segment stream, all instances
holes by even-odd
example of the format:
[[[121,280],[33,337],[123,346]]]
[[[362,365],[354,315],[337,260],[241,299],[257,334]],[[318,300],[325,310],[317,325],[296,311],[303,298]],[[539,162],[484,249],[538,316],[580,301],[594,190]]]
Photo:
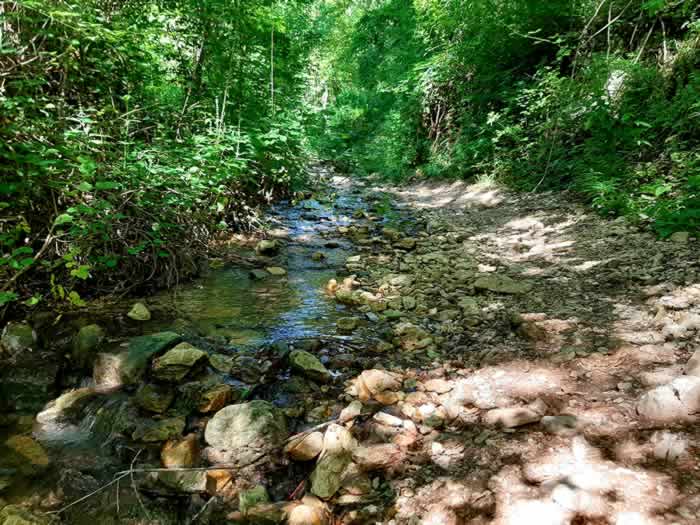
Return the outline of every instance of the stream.
[[[312,350],[335,379],[351,371],[352,353],[362,336],[340,334],[335,325],[348,311],[323,290],[328,281],[348,273],[343,269],[354,245],[344,233],[366,206],[361,185],[343,177],[323,175],[331,183],[313,199],[277,203],[267,212],[267,235],[279,246],[269,257],[256,254],[255,245],[236,248],[237,257],[256,262],[257,269],[225,262],[213,265],[199,280],[142,300],[153,314],[149,321],[134,321],[124,316],[130,304],[97,316],[78,316],[43,329],[42,348],[19,359],[12,377],[3,377],[5,403],[11,412],[0,419],[0,495],[7,504],[28,505],[49,514],[36,514],[25,523],[44,523],[43,519],[71,523],[141,523],[144,516],[152,523],[186,523],[206,504],[201,490],[187,486],[187,480],[169,483],[150,475],[113,481],[129,468],[159,467],[161,442],[176,434],[199,434],[214,410],[192,411],[192,398],[213,385],[228,392],[224,401],[213,400],[216,409],[233,401],[268,400],[287,415],[289,430],[298,431],[329,418],[343,381],[320,385],[291,374],[286,360],[289,349]],[[145,385],[143,374],[126,383],[123,370],[139,344],[152,344],[162,334],[172,334],[169,346],[182,339],[209,355],[209,366],[189,375],[190,383]],[[309,474],[309,465],[284,462],[267,471],[268,490],[273,501],[285,500]],[[97,324],[107,332],[86,365],[75,366],[76,329]],[[55,389],[31,390],[54,375]],[[160,428],[162,421],[177,421],[175,432]],[[367,325],[358,332],[372,339],[372,329]]]

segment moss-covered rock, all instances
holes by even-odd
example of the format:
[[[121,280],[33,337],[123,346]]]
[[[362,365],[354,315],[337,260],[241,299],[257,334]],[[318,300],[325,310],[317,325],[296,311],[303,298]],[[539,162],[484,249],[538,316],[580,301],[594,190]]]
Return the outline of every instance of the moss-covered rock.
[[[87,326],[82,327],[73,339],[73,344],[72,355],[74,360],[77,365],[84,368],[90,366],[95,359],[97,353],[105,337],[105,332],[98,324],[92,324]]]
[[[162,413],[166,411],[172,403],[175,396],[174,390],[170,387],[150,384],[144,384],[137,392],[134,398],[134,402],[138,407],[151,412],[158,413]]]
[[[221,410],[209,421],[205,430],[205,440],[212,448],[210,456],[217,455],[219,459],[224,459],[229,462],[244,465],[251,464],[266,454],[280,448],[287,436],[287,429],[286,420],[282,412],[269,402],[256,400],[251,402],[227,406]]]
[[[122,381],[126,384],[130,384],[137,383],[143,376],[148,368],[151,359],[181,341],[181,336],[174,332],[163,332],[155,334],[137,337],[130,340],[128,350],[123,360],[121,367],[121,373]]]
[[[183,379],[189,372],[194,367],[206,359],[207,354],[201,350],[188,343],[184,342],[179,344],[170,350],[161,357],[156,359],[153,363],[153,375],[162,381],[177,382]]]
[[[137,441],[150,442],[162,442],[181,435],[185,427],[185,417],[172,417],[158,420],[144,420],[139,423],[132,435],[133,439]]]
[[[290,363],[293,369],[299,372],[309,378],[317,381],[326,382],[330,381],[331,375],[324,365],[311,353],[301,350],[296,350],[290,353],[289,358]]]
[[[151,313],[147,307],[142,303],[139,302],[134,304],[131,309],[127,314],[130,319],[143,322],[151,319]]]

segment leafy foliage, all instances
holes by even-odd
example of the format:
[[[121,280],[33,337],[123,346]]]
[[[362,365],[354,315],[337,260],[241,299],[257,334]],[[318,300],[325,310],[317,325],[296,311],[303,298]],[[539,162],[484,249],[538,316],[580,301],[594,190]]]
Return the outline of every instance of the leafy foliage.
[[[358,2],[337,1],[326,5],[325,60],[318,60],[318,67],[332,94],[331,103],[318,111],[319,138],[315,143],[323,155],[343,163],[353,163],[359,170],[401,180],[415,175],[466,178],[489,174],[522,189],[575,188],[603,213],[626,216],[654,227],[663,235],[700,227],[698,183],[700,26],[697,1],[623,0],[431,0]]]
[[[256,207],[301,182],[306,149],[300,113],[294,111],[304,92],[302,72],[312,39],[310,1],[224,0],[81,1],[25,0],[0,5],[0,220],[0,305],[24,299],[35,305],[43,297],[80,305],[83,292],[124,290],[148,284],[169,285],[194,272],[209,240],[221,229],[254,227],[259,219]]]

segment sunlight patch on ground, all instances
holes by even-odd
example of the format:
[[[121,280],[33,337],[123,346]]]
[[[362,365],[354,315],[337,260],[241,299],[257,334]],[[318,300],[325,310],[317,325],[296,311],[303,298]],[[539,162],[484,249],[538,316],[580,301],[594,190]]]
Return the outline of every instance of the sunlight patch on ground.
[[[505,198],[503,190],[495,184],[486,182],[471,184],[461,181],[457,181],[450,184],[438,183],[424,183],[397,191],[399,195],[412,201],[415,207],[420,209],[443,208],[492,208],[503,202]]]

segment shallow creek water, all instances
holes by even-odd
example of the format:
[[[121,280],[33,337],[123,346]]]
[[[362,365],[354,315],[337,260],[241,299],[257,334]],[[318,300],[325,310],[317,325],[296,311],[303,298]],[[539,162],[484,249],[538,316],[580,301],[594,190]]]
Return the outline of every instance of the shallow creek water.
[[[208,270],[203,277],[172,292],[158,294],[145,300],[154,313],[153,320],[138,324],[119,315],[117,319],[96,318],[87,320],[106,327],[108,338],[103,352],[107,357],[94,366],[100,370],[76,372],[69,360],[64,359],[58,369],[60,385],[51,397],[63,394],[37,414],[25,412],[8,418],[12,425],[0,425],[0,454],[5,457],[27,455],[16,439],[34,437],[48,455],[38,460],[49,464],[12,480],[14,471],[0,469],[0,481],[12,481],[8,487],[0,486],[0,497],[11,503],[30,504],[34,508],[55,512],[112,481],[115,473],[147,460],[157,465],[160,446],[144,446],[119,436],[121,428],[129,425],[131,419],[149,417],[138,412],[131,401],[133,394],[110,382],[110,368],[127,346],[130,337],[169,330],[179,332],[185,325],[202,348],[232,355],[249,351],[255,360],[265,359],[254,352],[275,344],[321,337],[342,340],[346,337],[336,333],[335,323],[343,314],[343,308],[326,296],[324,286],[328,280],[341,274],[352,244],[337,233],[337,227],[351,225],[355,211],[365,206],[361,188],[351,186],[349,179],[334,176],[330,189],[321,200],[309,199],[296,204],[281,202],[268,211],[269,237],[280,240],[283,247],[277,257],[257,258],[262,267],[283,267],[288,275],[254,279],[249,269],[233,264]],[[125,479],[120,488],[101,490],[93,497],[53,517],[64,523],[142,523],[130,520],[141,513],[138,493]],[[289,396],[283,386],[289,372],[279,371],[273,384],[252,392],[248,398],[266,398],[284,406]],[[254,249],[242,249],[241,255],[255,260]],[[206,423],[190,420],[188,415],[188,430]],[[170,515],[148,523],[172,523]],[[181,522],[187,510],[180,509],[175,522]],[[229,384],[239,386],[240,380],[228,379]]]
[[[174,302],[180,315],[194,323],[201,332],[209,336],[220,336],[237,345],[250,346],[333,333],[339,310],[323,291],[323,286],[343,265],[351,247],[347,240],[333,235],[337,227],[351,224],[353,212],[363,204],[360,196],[352,191],[347,179],[336,177],[333,186],[337,191],[336,197],[323,203],[313,199],[303,200],[295,206],[283,201],[269,211],[270,236],[281,240],[286,246],[281,255],[270,259],[269,266],[281,266],[288,271],[286,276],[257,280],[249,278],[249,271],[233,265],[210,271],[207,276],[178,290]],[[151,329],[168,328],[167,319],[152,322]],[[157,302],[170,300],[170,295],[163,294],[153,299]],[[314,260],[313,253],[323,253],[323,260]],[[243,255],[254,255],[251,250]]]

